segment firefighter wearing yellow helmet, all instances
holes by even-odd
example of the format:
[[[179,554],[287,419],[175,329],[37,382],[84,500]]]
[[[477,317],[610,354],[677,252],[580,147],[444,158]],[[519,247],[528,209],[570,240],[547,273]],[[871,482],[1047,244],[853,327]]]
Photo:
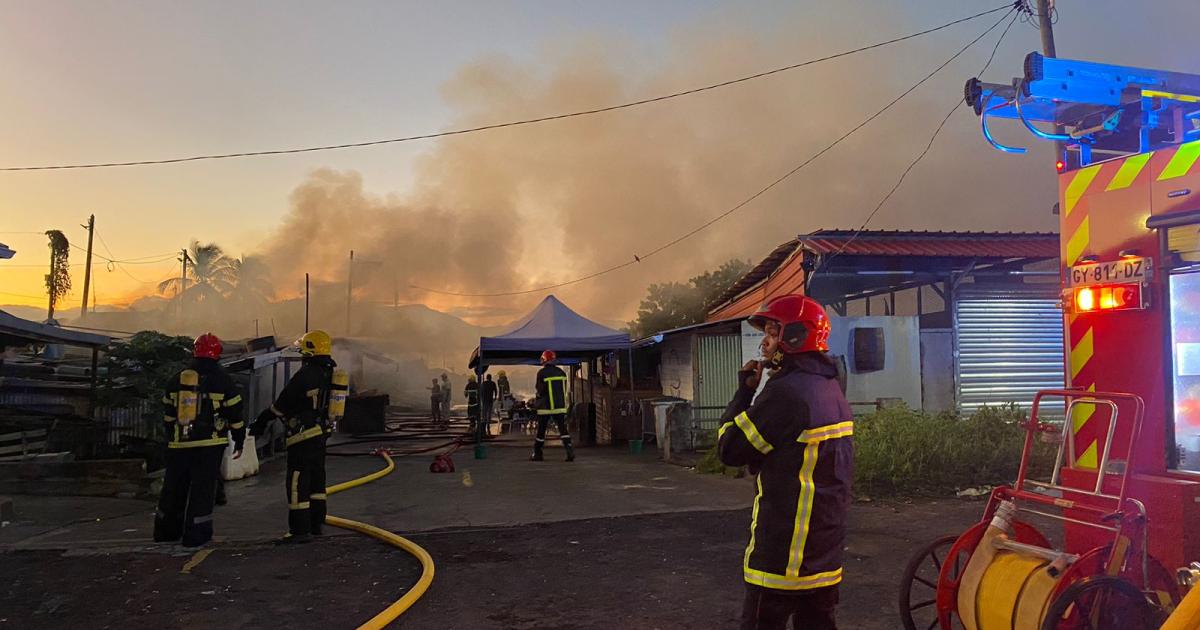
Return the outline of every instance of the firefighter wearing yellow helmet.
[[[345,372],[337,367],[331,356],[332,340],[325,331],[315,330],[305,334],[296,343],[303,358],[301,367],[286,385],[274,403],[260,413],[251,430],[253,435],[261,435],[274,419],[283,419],[286,430],[287,462],[286,487],[289,511],[288,518],[289,533],[282,542],[306,542],[310,535],[321,535],[326,513],[325,442],[344,410],[348,387],[348,380]]]

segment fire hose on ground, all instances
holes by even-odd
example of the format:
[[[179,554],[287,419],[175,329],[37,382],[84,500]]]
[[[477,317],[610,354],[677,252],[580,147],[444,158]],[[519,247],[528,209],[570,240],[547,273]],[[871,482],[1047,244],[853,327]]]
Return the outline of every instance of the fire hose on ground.
[[[326,524],[368,535],[409,553],[418,559],[422,566],[422,573],[418,581],[409,591],[371,619],[359,626],[359,630],[375,630],[384,628],[406,611],[425,594],[432,582],[435,572],[435,565],[428,552],[415,543],[396,534],[368,524],[330,515],[326,515]],[[334,494],[369,483],[390,474],[396,466],[387,451],[378,451],[378,455],[386,461],[386,467],[362,477],[328,487],[327,494]]]

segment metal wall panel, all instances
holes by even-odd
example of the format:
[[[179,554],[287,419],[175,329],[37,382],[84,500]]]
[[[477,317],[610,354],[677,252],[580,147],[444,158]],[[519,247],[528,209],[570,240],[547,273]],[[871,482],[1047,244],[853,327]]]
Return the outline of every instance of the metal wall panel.
[[[695,367],[696,365],[695,395],[693,408],[698,426],[700,430],[716,429],[721,415],[737,388],[737,373],[741,366],[741,336],[737,334],[724,334],[720,335],[700,335],[696,337]]]
[[[1043,389],[1055,389],[1064,387],[1063,315],[1059,305],[1058,284],[1047,284],[1043,286],[1031,285],[1007,288],[997,288],[960,285],[955,295],[955,360],[958,408],[968,415],[983,406],[1013,403],[1028,410],[1036,392]]]

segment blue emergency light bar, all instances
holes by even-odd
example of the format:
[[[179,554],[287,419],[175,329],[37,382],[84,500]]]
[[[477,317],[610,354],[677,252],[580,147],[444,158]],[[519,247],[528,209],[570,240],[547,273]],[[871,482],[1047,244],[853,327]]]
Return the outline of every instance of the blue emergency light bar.
[[[1200,139],[1200,75],[1045,57],[1033,51],[1025,59],[1023,76],[1013,79],[1010,85],[987,83],[973,77],[965,86],[965,100],[979,114],[984,138],[997,150],[1022,154],[1026,149],[1001,144],[989,133],[988,118],[1019,119],[1029,132],[1038,138],[1064,143],[1068,151],[1078,155],[1077,166],[1091,163],[1093,151],[1110,155],[1138,153]],[[1055,132],[1043,129],[1033,123],[1053,124],[1059,127]]]

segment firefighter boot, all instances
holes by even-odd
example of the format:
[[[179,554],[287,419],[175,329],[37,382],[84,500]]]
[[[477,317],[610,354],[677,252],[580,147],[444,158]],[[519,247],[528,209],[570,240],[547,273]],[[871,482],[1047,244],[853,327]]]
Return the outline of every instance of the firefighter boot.
[[[563,445],[565,449],[566,454],[565,462],[573,462],[575,459],[575,452],[570,438],[564,438],[563,441]]]
[[[534,451],[530,458],[531,461],[544,461],[543,453],[544,439],[535,438]]]

